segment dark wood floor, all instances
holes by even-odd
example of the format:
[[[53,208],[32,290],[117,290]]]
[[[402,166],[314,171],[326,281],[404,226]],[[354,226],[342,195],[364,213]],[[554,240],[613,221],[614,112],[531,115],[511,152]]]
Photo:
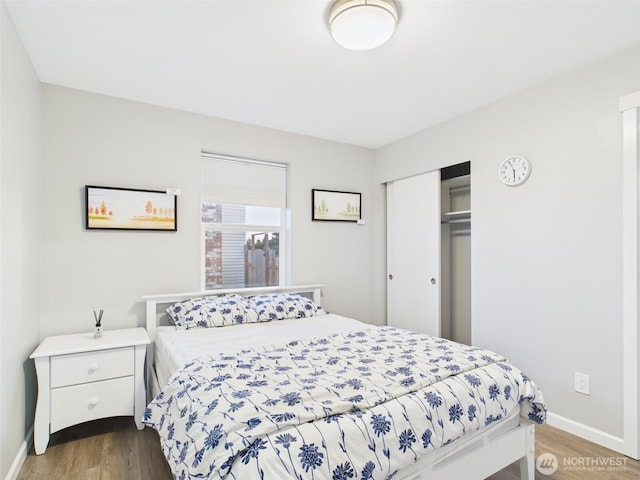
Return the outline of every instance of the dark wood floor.
[[[148,428],[138,432],[131,417],[118,417],[90,422],[65,429],[52,435],[45,454],[36,456],[34,452],[30,451],[16,480],[160,480],[173,478],[168,465],[160,449],[159,438],[155,430]]]
[[[155,430],[148,428],[138,432],[130,416],[96,421],[68,428],[51,436],[49,446],[45,454],[37,456],[31,451],[28,455],[16,480],[170,480],[172,475],[159,447],[159,440]],[[558,467],[555,473],[546,476],[536,471],[536,480],[640,480],[640,463],[549,426],[536,426],[536,457],[546,453],[554,454]],[[489,480],[519,480],[519,469],[515,464],[491,476]],[[607,462],[612,466],[608,467],[596,466]]]

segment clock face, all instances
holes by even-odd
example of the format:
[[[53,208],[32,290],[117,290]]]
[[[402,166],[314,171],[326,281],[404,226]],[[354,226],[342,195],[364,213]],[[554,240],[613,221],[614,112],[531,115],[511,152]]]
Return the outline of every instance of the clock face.
[[[515,186],[520,185],[528,179],[531,171],[531,164],[525,157],[519,156],[510,156],[501,163],[499,170],[499,177],[504,184],[510,186]]]

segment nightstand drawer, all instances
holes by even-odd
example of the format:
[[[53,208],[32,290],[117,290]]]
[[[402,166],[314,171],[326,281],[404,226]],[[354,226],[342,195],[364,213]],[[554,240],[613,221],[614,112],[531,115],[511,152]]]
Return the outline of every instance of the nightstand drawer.
[[[50,431],[55,432],[68,426],[100,418],[130,415],[134,415],[134,376],[55,389],[51,391],[51,408]]]
[[[121,348],[56,356],[51,358],[51,388],[74,385],[133,375],[134,371],[134,349],[130,347]]]

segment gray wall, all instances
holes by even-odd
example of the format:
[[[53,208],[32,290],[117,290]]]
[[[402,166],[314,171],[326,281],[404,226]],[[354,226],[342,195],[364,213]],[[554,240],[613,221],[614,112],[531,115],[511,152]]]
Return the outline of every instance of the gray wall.
[[[474,344],[504,353],[540,384],[552,413],[621,438],[622,420],[621,195],[621,120],[617,98],[640,89],[640,48],[634,48],[578,71],[574,71],[375,151],[377,183],[472,160],[472,336]],[[532,161],[532,173],[527,183],[517,188],[504,187],[497,178],[499,161],[512,154],[524,155]],[[591,375],[591,396],[579,395],[572,390],[575,370]]]
[[[41,87],[4,4],[0,3],[0,207],[0,386],[0,478],[5,478],[33,422],[36,389],[34,371],[28,357],[39,342],[39,319],[38,296],[40,201],[41,119]]]
[[[45,204],[42,220],[42,291],[41,336],[87,330],[92,326],[92,309],[105,309],[104,329],[144,325],[144,306],[139,297],[144,294],[200,290],[200,223],[199,218],[201,149],[254,158],[290,163],[291,251],[291,283],[325,283],[324,304],[329,310],[380,324],[384,320],[371,303],[373,262],[372,221],[363,226],[311,221],[311,188],[321,188],[362,192],[364,215],[372,213],[373,154],[370,150],[213,118],[45,84],[43,91],[44,130],[44,154],[42,194]],[[155,189],[180,188],[182,193],[178,200],[178,232],[85,231],[83,223],[83,188],[85,184]]]

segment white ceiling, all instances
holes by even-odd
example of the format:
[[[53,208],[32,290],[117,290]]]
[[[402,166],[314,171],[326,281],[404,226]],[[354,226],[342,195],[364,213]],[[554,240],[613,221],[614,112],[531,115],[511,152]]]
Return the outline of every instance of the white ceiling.
[[[326,23],[332,0],[236,0],[174,1],[10,0],[5,2],[41,81],[74,88],[372,148],[376,148],[626,48],[640,43],[640,1],[533,1],[513,0],[491,1],[459,1],[399,0],[400,18],[397,31],[388,44],[367,52],[346,51],[333,42]]]

